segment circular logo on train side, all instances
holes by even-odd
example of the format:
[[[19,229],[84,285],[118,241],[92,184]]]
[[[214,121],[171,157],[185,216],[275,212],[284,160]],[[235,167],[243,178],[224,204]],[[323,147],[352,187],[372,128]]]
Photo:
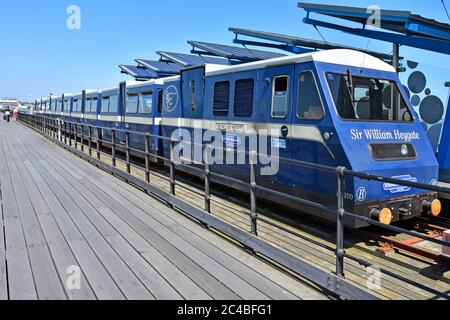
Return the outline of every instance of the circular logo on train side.
[[[174,85],[168,86],[164,93],[164,107],[167,112],[172,112],[177,106],[179,97],[178,90]]]
[[[357,194],[356,197],[359,202],[362,202],[366,200],[367,198],[367,189],[363,187],[361,187],[357,190]]]

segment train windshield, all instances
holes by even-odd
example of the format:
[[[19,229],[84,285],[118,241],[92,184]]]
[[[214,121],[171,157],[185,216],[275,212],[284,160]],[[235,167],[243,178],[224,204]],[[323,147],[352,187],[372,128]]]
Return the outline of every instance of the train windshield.
[[[345,120],[366,121],[395,122],[412,122],[414,118],[405,101],[405,100],[394,81],[373,78],[354,76],[349,70],[348,74],[327,73],[327,79],[336,108],[339,116]]]

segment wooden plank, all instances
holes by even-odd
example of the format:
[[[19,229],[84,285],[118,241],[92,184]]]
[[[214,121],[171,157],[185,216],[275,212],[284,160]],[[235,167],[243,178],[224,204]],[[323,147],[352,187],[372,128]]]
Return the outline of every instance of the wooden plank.
[[[181,291],[185,296],[186,298],[195,299],[207,299],[210,297],[205,294],[203,290],[196,286],[196,292],[192,293],[193,292],[188,292],[189,288],[185,280],[191,281],[181,272],[177,269],[167,260],[158,252],[155,250],[149,250],[148,245],[145,252],[149,253],[153,261],[156,259],[163,262],[161,266],[158,271],[164,273],[168,276],[168,280],[176,284],[180,284]],[[166,289],[166,293],[162,293],[163,297],[171,292]],[[135,245],[135,238],[130,241]],[[183,279],[182,283],[179,279]],[[91,191],[88,193],[92,195]]]
[[[78,230],[73,222],[68,216],[61,204],[38,171],[31,162],[26,161],[25,165],[39,188],[43,197],[51,211],[54,219],[75,257],[77,262],[77,266],[81,268],[97,298],[103,300],[117,300],[124,299],[124,296],[86,241]]]
[[[101,198],[106,198],[108,203],[116,203],[115,211],[125,208],[135,216],[139,220],[145,224],[175,247],[184,252],[189,252],[190,257],[201,264],[202,268],[215,276],[219,281],[227,286],[244,299],[267,299],[267,296],[263,294],[248,283],[240,278],[229,270],[210,257],[181,237],[177,235],[165,226],[162,225],[146,213],[138,208],[134,204],[104,185],[92,190],[97,194],[103,194]],[[96,181],[90,181],[95,184]]]
[[[5,241],[4,226],[5,228],[4,221],[3,198],[2,185],[7,182],[3,183],[2,169],[0,168],[0,300],[2,301],[8,299],[8,288],[7,277],[6,254]],[[4,142],[3,133],[1,127],[5,124],[0,124],[0,163],[4,163],[1,161],[4,159],[3,154],[3,149],[1,146],[3,140]],[[0,167],[6,167],[4,165],[0,165]]]
[[[16,198],[13,189],[11,178],[9,175],[7,163],[10,158],[5,152],[4,139],[1,139],[2,147],[0,151],[0,163],[2,163],[0,171],[2,185],[2,192],[4,216],[6,261],[8,261],[8,280],[9,296],[11,299],[26,300],[33,300],[37,299],[37,295],[25,241],[19,215]]]
[[[303,299],[324,299],[323,294],[318,293],[317,289],[310,288],[279,272],[274,272],[274,270],[266,264],[250,255],[228,242],[222,241],[215,235],[211,232],[207,232],[199,225],[172,211],[164,211],[164,215],[160,215],[157,217],[160,222],[167,225],[172,225],[171,220],[177,223],[171,229],[187,239],[192,243],[206,252],[208,252],[224,265],[228,267],[236,274],[242,273],[248,279],[261,291],[274,299],[294,299],[297,297]],[[131,190],[125,187],[133,188],[126,184],[112,184],[107,185],[125,196],[142,209],[146,211],[149,209],[148,198],[144,193],[136,194]],[[153,205],[161,211],[165,210],[162,204],[158,203]],[[213,251],[205,245],[207,244],[212,245],[218,250]]]
[[[139,275],[139,279],[144,283],[151,293],[153,289],[158,292],[158,297],[165,299],[177,299],[181,297],[153,270],[150,267],[146,261],[135,251],[133,247],[124,241],[122,237],[98,212],[105,209],[97,198],[90,193],[80,188],[75,188],[66,182],[70,180],[65,180],[61,184],[66,191],[74,197],[78,194],[74,200],[82,208],[84,213],[96,227],[112,247],[136,275]],[[64,178],[63,172],[58,172],[56,165],[53,170],[52,174],[57,174]],[[89,203],[86,199],[92,200],[95,204],[99,204],[99,207]],[[96,206],[96,211],[90,210]],[[82,196],[87,197],[85,200]]]
[[[94,225],[88,220],[76,203],[71,197],[71,195],[65,192],[61,184],[65,182],[61,175],[55,180],[55,171],[48,167],[47,163],[41,159],[39,169],[50,187],[60,200],[63,206],[69,214],[74,223],[82,234],[106,269],[124,294],[129,299],[136,300],[151,299],[153,298],[150,293],[101,235]]]
[[[54,166],[54,170],[66,177],[68,181],[71,181],[75,189],[82,194],[91,205],[97,208],[97,210],[115,229],[121,233],[121,236],[103,234],[106,239],[147,287],[154,296],[158,299],[178,299],[182,297],[171,287],[167,281],[171,282],[172,279],[166,281],[139,253],[143,254],[147,252],[152,251],[154,255],[160,255],[151,245],[142,238],[131,228],[119,218],[96,197],[91,192],[78,182],[70,178],[67,172]],[[191,281],[188,282],[184,281],[180,291],[186,299],[209,299],[210,297],[200,288]],[[180,276],[181,272],[172,268],[172,273],[171,278],[177,277],[176,275]],[[171,263],[167,260],[161,270],[166,270],[170,267]],[[96,225],[104,223],[98,219],[97,220]],[[189,279],[184,275],[185,280]],[[159,259],[163,259],[162,255]]]
[[[119,187],[125,184],[104,180],[101,181],[106,183],[110,189],[104,190],[109,194],[116,193],[129,201],[155,218],[161,223],[172,230],[191,244],[235,274],[246,280],[250,284],[266,295],[274,299],[298,299],[295,295],[291,294],[268,278],[273,276],[274,272],[270,273],[267,278],[262,276],[253,269],[239,262],[239,259],[249,255],[242,251],[232,257],[223,252],[222,245],[219,247],[213,246],[208,242],[194,234],[191,229],[198,226],[191,222],[185,218],[176,220],[168,218],[167,215],[172,212],[159,203],[152,203],[151,206],[137,196],[136,191],[124,190]],[[202,229],[203,233],[209,233]],[[188,224],[189,229],[185,228]],[[127,205],[125,202],[123,205]]]
[[[39,191],[27,169],[22,162],[25,157],[20,161],[16,162],[21,173],[26,187],[28,195],[32,200],[32,204],[35,210],[40,225],[52,256],[56,268],[67,296],[71,300],[91,300],[95,299],[95,295],[92,290],[84,274],[81,274],[80,289],[70,289],[65,285],[70,275],[67,271],[70,266],[75,266],[78,264],[68,244],[65,240],[54,219],[49,209]],[[23,153],[23,149],[18,148],[18,153]]]
[[[4,236],[3,208],[1,190],[1,179],[0,181],[0,301],[9,299],[8,298],[7,276],[6,263],[6,254]]]
[[[168,243],[164,238],[159,236],[155,231],[147,227],[123,208],[115,203],[113,203],[111,207],[111,202],[109,199],[107,203],[111,208],[112,211],[121,216],[123,220],[127,222],[136,231],[144,238],[156,248],[166,257],[171,261],[201,287],[216,299],[235,299],[238,297],[203,269],[174,246]],[[98,193],[98,190],[94,188],[94,190],[90,189],[91,193]],[[88,189],[91,185],[87,185]]]
[[[16,195],[20,200],[17,201],[20,218],[30,261],[35,285],[39,299],[48,300],[61,300],[66,299],[65,293],[61,283],[48,248],[45,238],[43,234],[27,192],[16,164],[20,159],[16,158],[10,149],[13,161],[8,163],[11,178],[14,182],[13,187]]]
[[[152,248],[147,248],[152,254],[151,258],[147,253],[143,254],[144,258],[159,272],[168,277],[167,279],[175,288],[179,292],[185,297],[195,299],[207,299],[210,295],[216,299],[237,299],[238,297],[222,284],[206,272],[193,261],[175,247],[171,245],[156,233],[148,228],[124,209],[124,208],[117,207],[110,210],[121,216],[126,223],[130,226],[143,238],[159,250],[157,251]],[[96,190],[89,189],[90,194],[98,194]],[[205,295],[204,291],[208,292],[209,295]],[[176,267],[175,269],[172,265],[172,261]],[[108,198],[107,202],[110,202]]]

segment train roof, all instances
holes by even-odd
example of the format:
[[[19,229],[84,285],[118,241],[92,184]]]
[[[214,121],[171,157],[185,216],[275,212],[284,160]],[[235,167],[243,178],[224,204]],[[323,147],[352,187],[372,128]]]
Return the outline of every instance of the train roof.
[[[231,66],[222,66],[216,70],[206,71],[206,75],[209,76],[228,73],[272,67],[289,64],[307,62],[319,62],[342,65],[354,67],[359,67],[364,66],[365,69],[371,69],[390,72],[395,72],[394,67],[383,61],[368,54],[359,51],[346,49],[333,49],[335,50],[318,51],[316,52],[271,59]]]

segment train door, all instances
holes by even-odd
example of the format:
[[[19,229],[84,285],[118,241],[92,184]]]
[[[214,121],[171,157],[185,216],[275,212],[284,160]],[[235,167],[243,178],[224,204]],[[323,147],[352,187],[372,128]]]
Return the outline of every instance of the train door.
[[[292,165],[280,159],[292,159],[293,155],[292,140],[293,134],[292,121],[295,116],[294,105],[294,66],[288,65],[264,70],[264,77],[266,85],[263,98],[266,102],[269,108],[264,108],[264,114],[265,122],[269,124],[267,127],[268,140],[266,149],[272,156],[271,162],[267,167],[268,172],[261,179],[272,186],[285,191],[291,188],[293,184],[292,177]],[[260,145],[260,153],[266,152]]]
[[[294,105],[295,115],[293,119],[293,133],[295,137],[293,140],[293,154],[295,160],[331,166],[335,166],[334,160],[334,156],[328,146],[324,132],[329,132],[324,125],[325,113],[323,101],[321,94],[321,85],[320,80],[317,76],[315,67],[313,63],[296,64],[295,73],[295,94],[296,100]],[[316,199],[314,195],[321,195],[330,194],[330,188],[336,187],[330,181],[335,182],[335,176],[313,169],[296,166],[292,173],[296,188],[295,189],[297,195],[301,197],[307,197],[315,201],[320,201],[320,197]]]
[[[202,145],[202,140],[203,132],[202,124],[204,102],[205,88],[205,66],[186,69],[181,72],[181,88],[182,110],[183,119],[188,119],[189,127],[185,129],[190,130],[194,142],[191,146],[192,150],[192,155],[196,155],[194,150],[199,150],[197,145],[197,149],[195,144]],[[202,131],[197,131],[199,129]]]

